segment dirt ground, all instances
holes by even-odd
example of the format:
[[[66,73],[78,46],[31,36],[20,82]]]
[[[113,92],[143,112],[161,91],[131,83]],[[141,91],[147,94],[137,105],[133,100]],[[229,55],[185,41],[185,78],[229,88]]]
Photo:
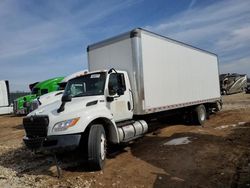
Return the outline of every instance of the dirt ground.
[[[22,125],[22,117],[4,116],[0,116],[0,187],[130,187],[212,187],[250,187],[250,94],[237,94],[223,97],[224,105],[224,109],[220,112],[211,116],[204,126],[185,125],[180,121],[167,120],[153,123],[157,128],[140,139],[125,147],[113,148],[110,152],[103,171],[91,172],[86,167],[86,163],[81,160],[76,153],[68,153],[59,157],[60,165],[62,172],[62,177],[58,180],[55,163],[52,156],[43,154],[35,154],[26,149],[22,143],[22,139],[24,132]]]

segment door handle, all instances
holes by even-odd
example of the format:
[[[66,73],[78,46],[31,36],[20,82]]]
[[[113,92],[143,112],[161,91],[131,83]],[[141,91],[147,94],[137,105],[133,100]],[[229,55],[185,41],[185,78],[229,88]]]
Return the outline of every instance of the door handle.
[[[127,103],[128,110],[130,111],[131,109],[131,105],[129,101]]]

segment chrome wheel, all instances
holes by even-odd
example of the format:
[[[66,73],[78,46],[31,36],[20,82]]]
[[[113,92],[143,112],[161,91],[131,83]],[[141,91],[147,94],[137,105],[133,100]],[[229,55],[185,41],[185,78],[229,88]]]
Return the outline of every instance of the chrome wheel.
[[[104,134],[101,135],[100,150],[100,154],[101,160],[105,160],[106,152],[106,139],[104,135]]]

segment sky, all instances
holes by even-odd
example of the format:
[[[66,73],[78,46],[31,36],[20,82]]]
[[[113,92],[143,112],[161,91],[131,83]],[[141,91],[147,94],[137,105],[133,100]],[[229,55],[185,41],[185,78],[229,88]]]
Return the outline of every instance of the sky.
[[[9,80],[11,91],[29,91],[28,84],[58,76],[66,76],[80,70],[87,69],[87,59],[86,48],[88,45],[131,30],[135,28],[140,27],[165,36],[169,37],[212,52],[218,55],[220,63],[220,73],[234,72],[246,74],[250,77],[250,0],[181,0],[177,1],[169,0],[61,0],[45,0],[41,1],[33,0],[0,0],[0,80]]]

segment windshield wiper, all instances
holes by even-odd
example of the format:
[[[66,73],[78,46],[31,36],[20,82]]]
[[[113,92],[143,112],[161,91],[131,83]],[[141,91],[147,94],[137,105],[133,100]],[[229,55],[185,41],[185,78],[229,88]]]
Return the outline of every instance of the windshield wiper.
[[[83,93],[82,93],[72,96],[73,98],[76,97],[90,96],[95,95],[99,95],[102,93],[98,93],[91,91]]]
[[[78,94],[71,97],[81,97],[87,95],[83,93]]]

